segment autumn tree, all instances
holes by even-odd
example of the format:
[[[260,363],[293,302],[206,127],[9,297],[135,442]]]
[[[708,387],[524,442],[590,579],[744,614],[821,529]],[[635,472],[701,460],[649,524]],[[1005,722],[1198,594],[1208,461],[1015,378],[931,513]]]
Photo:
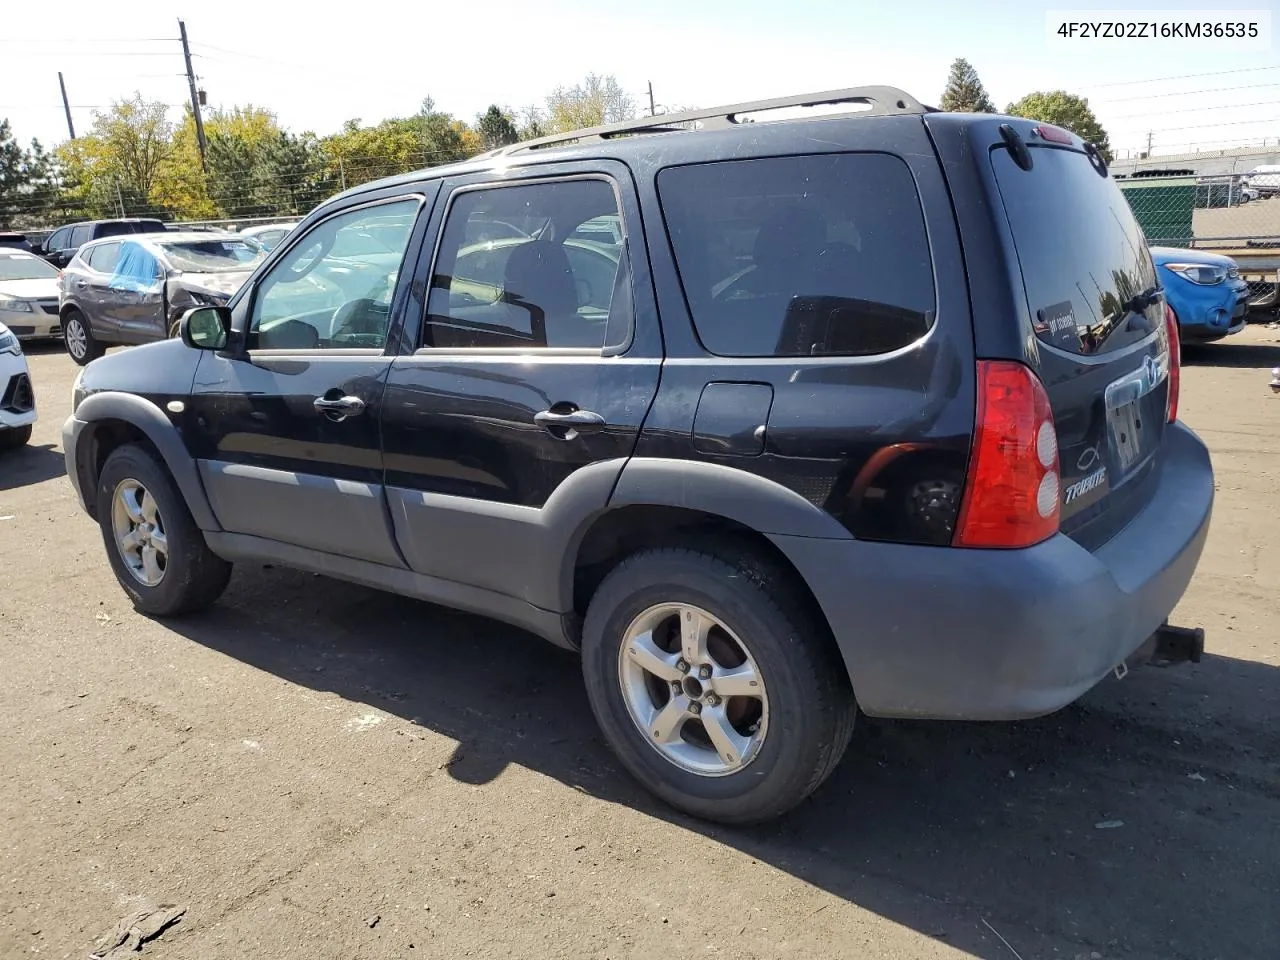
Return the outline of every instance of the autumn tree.
[[[167,119],[167,108],[163,103],[144,101],[138,92],[131,98],[114,102],[107,112],[95,112],[93,125],[89,137],[97,141],[100,147],[100,158],[106,172],[115,177],[121,187],[145,201],[149,199],[172,146],[173,126]]]
[[[485,113],[478,117],[476,130],[486,150],[491,150],[518,142],[519,134],[511,114],[492,104]]]
[[[958,57],[951,66],[946,87],[942,95],[939,105],[942,110],[950,112],[972,112],[995,113],[996,109],[980,80],[976,71],[968,61]]]
[[[1007,107],[1006,114],[1040,121],[1067,129],[1094,145],[1107,163],[1111,163],[1112,157],[1108,135],[1090,108],[1086,98],[1073,95],[1061,90],[1045,92],[1033,92]]]
[[[573,87],[557,87],[546,100],[547,132],[558,133],[571,131],[634,118],[637,113],[634,98],[624,91],[613,75],[602,76],[592,73]]]

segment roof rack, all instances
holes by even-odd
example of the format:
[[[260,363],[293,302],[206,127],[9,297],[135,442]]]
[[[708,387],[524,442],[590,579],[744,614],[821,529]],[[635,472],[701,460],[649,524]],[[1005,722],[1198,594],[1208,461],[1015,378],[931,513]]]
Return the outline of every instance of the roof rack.
[[[484,155],[490,157],[590,141],[602,141],[636,134],[674,132],[685,129],[685,124],[696,124],[703,129],[727,129],[749,121],[741,119],[742,115],[773,110],[845,104],[860,104],[862,108],[825,116],[876,116],[921,114],[934,111],[900,89],[888,86],[864,86],[832,91],[798,95],[660,115],[547,136],[500,148]]]

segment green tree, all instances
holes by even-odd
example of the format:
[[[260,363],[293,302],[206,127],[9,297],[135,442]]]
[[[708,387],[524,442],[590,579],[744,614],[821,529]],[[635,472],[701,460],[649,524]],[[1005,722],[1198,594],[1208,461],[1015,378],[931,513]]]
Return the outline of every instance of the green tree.
[[[1112,155],[1108,135],[1090,108],[1086,98],[1073,95],[1061,90],[1045,92],[1033,92],[1007,107],[1006,114],[1037,120],[1067,129],[1094,145],[1107,163],[1111,163]]]
[[[167,107],[162,103],[144,101],[138,92],[132,98],[115,101],[108,112],[95,112],[90,136],[101,144],[101,157],[107,174],[115,177],[120,187],[146,202],[150,197],[172,148],[173,126],[167,119]]]
[[[548,132],[561,133],[635,118],[636,112],[635,99],[625,92],[613,75],[603,76],[591,73],[582,82],[570,88],[558,87],[548,97],[546,103]]]
[[[24,224],[39,221],[56,202],[57,186],[53,157],[45,153],[38,140],[32,140],[29,148],[23,148],[14,136],[7,119],[0,118],[0,225]]]
[[[476,129],[485,150],[490,150],[516,143],[520,137],[511,114],[492,104],[485,113],[478,118]]]
[[[968,61],[958,57],[951,65],[947,83],[939,105],[942,110],[950,112],[972,112],[995,113],[996,109],[980,80],[976,71]]]

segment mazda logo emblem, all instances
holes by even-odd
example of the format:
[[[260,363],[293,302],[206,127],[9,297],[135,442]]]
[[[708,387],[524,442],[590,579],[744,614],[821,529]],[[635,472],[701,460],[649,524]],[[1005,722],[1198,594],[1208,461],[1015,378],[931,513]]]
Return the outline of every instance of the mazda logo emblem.
[[[1099,459],[1099,455],[1096,447],[1090,447],[1085,450],[1077,460],[1077,469],[1083,471],[1089,470]]]

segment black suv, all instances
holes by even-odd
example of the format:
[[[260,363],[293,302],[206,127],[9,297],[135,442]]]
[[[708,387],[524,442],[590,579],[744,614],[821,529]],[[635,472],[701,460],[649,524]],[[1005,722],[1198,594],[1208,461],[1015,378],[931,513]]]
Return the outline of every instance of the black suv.
[[[1143,236],[1097,150],[1063,130],[1023,119],[932,111],[894,88],[866,88],[682,114],[519,144],[464,163],[385,180],[346,192],[313,211],[225,306],[185,314],[179,338],[96,360],[83,372],[63,435],[69,475],[102,532],[114,573],[139,610],[160,616],[192,612],[216,600],[235,561],[279,563],[497,617],[581,654],[587,690],[605,737],[637,778],[672,804],[706,818],[739,823],[779,815],[819,787],[846,749],[857,710],[878,717],[1008,719],[1055,711],[1169,636],[1165,622],[1193,575],[1209,526],[1214,478],[1205,445],[1176,419],[1180,354]],[[821,105],[823,115],[768,121],[771,111]]]
[[[94,240],[127,235],[166,232],[164,221],[146,218],[121,218],[108,220],[89,221],[67,225],[57,229],[41,244],[40,253],[50,262],[60,268],[67,266],[82,246]]]

